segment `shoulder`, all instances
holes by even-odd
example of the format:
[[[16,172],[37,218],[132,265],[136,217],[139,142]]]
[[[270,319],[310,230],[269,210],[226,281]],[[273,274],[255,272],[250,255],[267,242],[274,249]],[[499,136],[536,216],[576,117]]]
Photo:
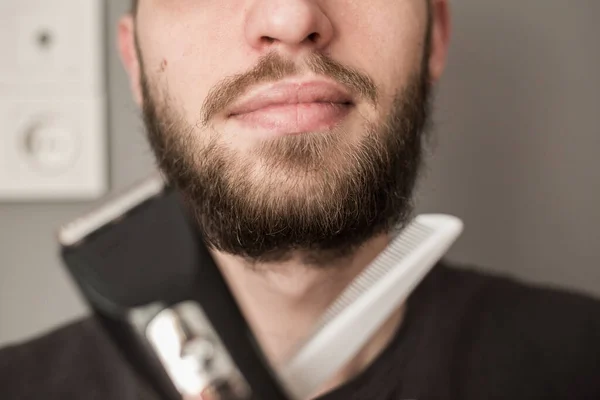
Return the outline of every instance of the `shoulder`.
[[[0,349],[0,391],[3,399],[20,399],[25,400],[43,398],[51,400],[83,399],[90,400],[107,400],[111,399],[130,400],[138,399],[136,386],[132,375],[109,340],[104,334],[97,321],[91,317],[58,329],[46,335],[27,342]]]
[[[501,398],[507,394],[521,398],[574,398],[583,399],[600,398],[600,301],[596,298],[567,290],[522,282],[506,276],[479,273],[465,269],[456,269],[450,274],[465,279],[481,282],[472,297],[460,323],[461,329],[456,345],[457,381],[464,382],[468,392],[460,398]]]

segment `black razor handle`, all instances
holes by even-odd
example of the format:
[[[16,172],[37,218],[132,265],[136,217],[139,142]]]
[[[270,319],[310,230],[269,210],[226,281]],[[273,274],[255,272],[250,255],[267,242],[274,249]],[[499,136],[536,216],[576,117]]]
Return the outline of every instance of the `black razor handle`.
[[[195,224],[188,213],[178,192],[166,187],[163,192],[142,201],[122,215],[88,234],[76,243],[62,246],[62,258],[85,298],[118,348],[140,376],[165,400],[180,400],[183,396],[173,383],[144,333],[149,322],[163,309],[188,301],[198,304],[206,315],[237,368],[249,386],[252,400],[286,400],[287,397],[243,316],[234,297],[205,245]]]

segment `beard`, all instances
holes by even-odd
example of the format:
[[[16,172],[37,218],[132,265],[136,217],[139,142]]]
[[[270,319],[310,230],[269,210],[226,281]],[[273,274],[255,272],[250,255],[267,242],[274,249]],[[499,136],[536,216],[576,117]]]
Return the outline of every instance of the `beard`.
[[[413,210],[413,193],[422,163],[424,138],[428,126],[430,85],[427,72],[428,53],[426,50],[421,69],[396,95],[388,115],[379,122],[363,121],[360,132],[346,132],[340,127],[330,131],[280,137],[256,143],[251,150],[243,153],[230,147],[214,129],[199,130],[197,124],[187,122],[170,101],[151,85],[146,76],[142,74],[144,120],[150,144],[160,169],[169,181],[180,193],[196,221],[207,246],[211,249],[241,257],[250,265],[280,263],[296,257],[305,265],[318,268],[337,265],[353,255],[359,247],[375,237],[403,227],[411,218]],[[357,71],[346,71],[343,67],[325,68],[336,63],[320,56],[312,63],[320,73],[331,76],[339,82],[350,82],[339,74],[357,77]],[[286,76],[286,63],[272,56],[268,62],[272,71],[277,71],[280,77]],[[231,94],[243,91],[229,79],[227,88]],[[204,115],[221,108],[205,102]],[[249,84],[258,80],[246,75],[237,80]],[[227,93],[227,90],[213,90],[212,93]]]

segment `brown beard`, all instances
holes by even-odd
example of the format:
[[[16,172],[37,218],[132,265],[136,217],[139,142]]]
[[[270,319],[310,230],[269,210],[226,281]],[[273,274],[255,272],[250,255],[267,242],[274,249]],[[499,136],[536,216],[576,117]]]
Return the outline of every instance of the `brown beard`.
[[[421,69],[397,95],[387,119],[379,123],[365,123],[365,131],[355,143],[345,140],[351,133],[336,129],[327,133],[313,133],[283,137],[261,142],[250,154],[243,155],[231,149],[217,137],[213,140],[200,140],[198,127],[185,122],[166,97],[156,95],[143,71],[144,119],[150,143],[160,168],[175,187],[181,192],[210,248],[242,257],[250,263],[278,263],[299,255],[307,266],[322,267],[332,265],[352,255],[359,246],[378,235],[387,233],[409,221],[413,210],[412,196],[422,161],[424,136],[428,123],[429,109],[428,50]],[[228,93],[226,97],[218,96],[204,105],[200,124],[209,125],[211,114],[219,111],[248,85],[259,81],[276,80],[294,72],[291,66],[275,56],[271,56],[250,73],[225,82],[224,90],[213,90],[212,93]],[[313,71],[332,78],[377,101],[369,79],[322,56],[312,58]],[[348,84],[350,78],[354,79],[355,87]]]

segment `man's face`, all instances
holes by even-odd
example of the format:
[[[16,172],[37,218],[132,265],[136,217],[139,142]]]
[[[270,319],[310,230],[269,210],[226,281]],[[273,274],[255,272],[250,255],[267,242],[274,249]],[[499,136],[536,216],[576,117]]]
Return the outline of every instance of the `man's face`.
[[[411,211],[411,196],[421,161],[421,137],[427,121],[429,86],[442,69],[444,49],[440,49],[440,20],[439,9],[445,10],[445,0],[434,0],[430,20],[426,0],[141,0],[135,22],[125,19],[121,27],[121,49],[132,80],[134,91],[143,106],[150,142],[162,170],[181,191],[195,214],[209,246],[254,261],[282,261],[299,254],[307,264],[324,265],[344,257],[369,239],[406,221]]]

